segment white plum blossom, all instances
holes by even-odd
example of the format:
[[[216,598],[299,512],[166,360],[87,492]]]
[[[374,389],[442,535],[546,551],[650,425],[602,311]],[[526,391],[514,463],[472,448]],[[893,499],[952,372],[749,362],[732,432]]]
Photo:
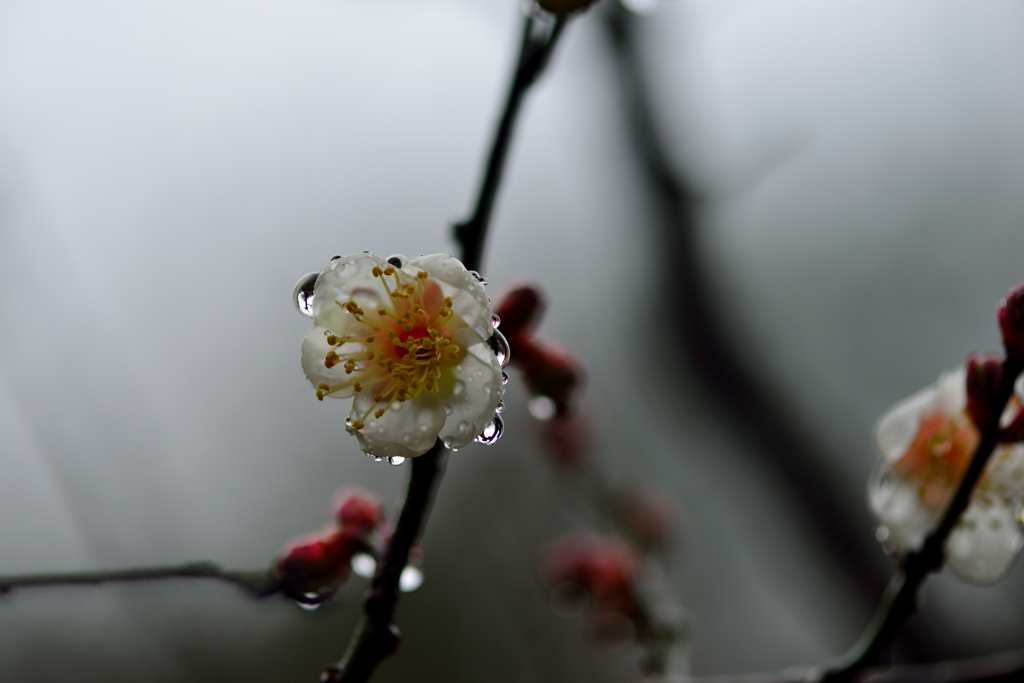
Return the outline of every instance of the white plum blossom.
[[[363,451],[378,458],[396,459],[420,456],[432,447],[439,436],[449,448],[459,449],[471,443],[493,419],[503,394],[502,367],[486,340],[494,333],[489,297],[478,277],[452,256],[436,254],[410,259],[397,255],[386,260],[375,254],[367,252],[334,258],[316,279],[310,311],[314,321],[302,344],[302,366],[319,399],[355,397],[345,429],[356,436]]]
[[[881,456],[868,486],[869,507],[880,522],[879,539],[899,555],[920,548],[929,532],[937,525],[973,455],[981,436],[967,410],[966,370],[962,367],[942,374],[937,382],[894,406],[875,425],[875,442]],[[1024,493],[1024,444],[998,444],[963,515],[945,543],[945,563],[956,576],[968,582],[982,585],[996,582],[1006,574],[1024,544],[1019,515]],[[1006,411],[1013,414],[1020,410],[1020,401],[1015,397]]]

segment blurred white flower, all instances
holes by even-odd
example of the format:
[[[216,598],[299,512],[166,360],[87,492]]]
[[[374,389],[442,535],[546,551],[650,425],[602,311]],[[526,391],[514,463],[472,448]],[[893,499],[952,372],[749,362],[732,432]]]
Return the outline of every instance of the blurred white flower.
[[[972,457],[980,437],[978,429],[967,412],[966,370],[962,367],[942,374],[937,382],[892,407],[875,425],[875,441],[881,456],[868,486],[869,506],[883,526],[878,536],[892,550],[901,554],[921,547],[927,535],[938,523]],[[1024,496],[1024,444],[999,444],[995,450],[966,510],[946,542],[946,564],[960,579],[977,584],[991,584],[1003,578],[1024,544],[1018,513]],[[1007,411],[1017,412],[1021,406],[1015,397]]]
[[[439,436],[451,448],[461,448],[472,442],[493,419],[503,392],[501,365],[486,341],[494,331],[489,299],[478,277],[452,256],[437,254],[410,259],[397,255],[386,260],[369,252],[334,258],[316,279],[309,312],[315,320],[302,345],[302,366],[319,399],[356,397],[345,428],[357,437],[363,452],[379,458],[399,459],[421,455],[431,448]]]

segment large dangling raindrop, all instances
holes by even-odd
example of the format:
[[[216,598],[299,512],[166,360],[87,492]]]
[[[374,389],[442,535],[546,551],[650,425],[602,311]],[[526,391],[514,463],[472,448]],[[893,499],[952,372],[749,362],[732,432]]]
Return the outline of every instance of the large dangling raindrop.
[[[504,426],[502,418],[496,414],[489,423],[475,440],[478,443],[489,445],[496,443],[502,435]]]
[[[502,368],[506,366],[510,359],[511,350],[508,342],[504,335],[499,330],[495,329],[492,334],[486,341],[495,354]]]
[[[318,272],[308,274],[300,279],[295,286],[293,293],[293,302],[299,312],[308,317],[313,317],[314,291],[316,282],[319,276]]]

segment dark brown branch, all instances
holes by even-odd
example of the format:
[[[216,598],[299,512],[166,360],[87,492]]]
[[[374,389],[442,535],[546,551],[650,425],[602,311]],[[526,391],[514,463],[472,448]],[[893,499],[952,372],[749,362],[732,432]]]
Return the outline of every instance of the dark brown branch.
[[[1000,432],[999,421],[1005,406],[1013,392],[1014,383],[1024,367],[1024,358],[1011,358],[1006,361],[1003,375],[994,404],[1001,408],[993,411],[988,423],[983,426],[981,438],[970,463],[938,526],[929,534],[920,550],[910,553],[903,559],[888,588],[878,611],[859,642],[841,659],[840,663],[826,671],[821,680],[828,683],[844,683],[851,680],[863,669],[880,665],[883,656],[904,623],[915,610],[918,590],[928,575],[942,568],[945,543],[968,505],[973,491],[997,445]]]
[[[537,32],[535,20],[528,14],[524,19],[520,50],[515,71],[498,127],[493,140],[484,177],[479,192],[473,215],[465,221],[454,226],[454,234],[462,249],[462,259],[468,270],[480,269],[483,249],[495,200],[501,181],[508,150],[521,104],[526,93],[544,71],[569,18],[563,17],[556,19],[550,30]]]
[[[368,681],[379,663],[397,650],[400,634],[393,622],[399,595],[399,579],[408,562],[410,550],[419,537],[426,523],[435,491],[443,473],[444,461],[447,452],[439,439],[428,452],[414,459],[406,498],[398,522],[383,559],[368,590],[363,618],[352,637],[347,653],[338,664],[329,666],[321,677],[322,681],[353,683]]]
[[[0,593],[8,593],[18,589],[39,587],[95,585],[107,583],[145,582],[162,580],[205,578],[227,582],[238,587],[255,597],[262,598],[284,591],[282,585],[271,571],[228,571],[211,562],[201,561],[178,565],[159,567],[119,569],[87,572],[76,572],[0,577]]]

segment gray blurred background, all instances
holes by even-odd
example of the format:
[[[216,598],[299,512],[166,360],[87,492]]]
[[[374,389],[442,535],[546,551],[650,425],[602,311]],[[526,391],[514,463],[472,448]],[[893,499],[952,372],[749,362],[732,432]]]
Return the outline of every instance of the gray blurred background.
[[[842,653],[862,630],[892,563],[876,546],[863,488],[874,460],[869,429],[883,410],[975,351],[998,347],[994,308],[1006,289],[1024,279],[1024,7],[1020,2],[956,0],[673,0],[633,17],[606,3],[575,22],[523,112],[485,261],[492,294],[524,278],[542,282],[551,301],[543,332],[574,349],[590,373],[585,406],[601,427],[600,455],[628,481],[655,480],[676,498],[687,519],[670,577],[692,620],[692,667],[698,675],[778,668]],[[288,301],[294,281],[338,253],[454,251],[447,227],[468,211],[514,53],[520,7],[515,0],[185,0],[5,1],[0,10],[0,574],[160,564],[205,558],[239,569],[265,567],[286,539],[327,522],[332,491],[357,481],[397,507],[409,469],[375,464],[344,433],[345,406],[317,402],[299,368],[298,345],[309,324]],[[424,543],[426,583],[401,604],[402,648],[375,680],[509,683],[637,680],[636,649],[594,647],[581,620],[553,616],[535,576],[545,542],[593,523],[563,496],[543,456],[515,376],[506,399],[506,436],[494,447],[474,446],[452,455]],[[330,606],[308,613],[282,599],[254,602],[230,587],[205,582],[17,592],[0,598],[0,679],[7,681],[311,681],[341,653],[355,619],[363,582],[355,578]],[[904,659],[977,654],[1024,644],[1024,575],[1018,566],[1003,584],[985,590],[935,578],[901,645]]]

